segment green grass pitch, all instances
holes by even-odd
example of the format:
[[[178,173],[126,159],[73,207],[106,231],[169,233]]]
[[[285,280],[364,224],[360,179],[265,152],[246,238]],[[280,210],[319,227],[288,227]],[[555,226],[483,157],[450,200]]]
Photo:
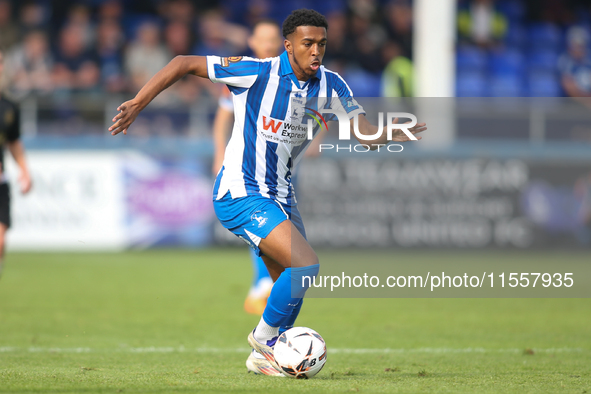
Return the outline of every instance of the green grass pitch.
[[[517,393],[558,392],[591,393],[591,299],[307,299],[297,324],[314,328],[325,337],[329,351],[327,364],[318,376],[307,381],[248,375],[243,364],[249,352],[246,337],[259,318],[245,313],[241,306],[250,283],[251,271],[247,249],[214,249],[193,251],[165,250],[120,253],[74,254],[9,253],[0,286],[0,393],[87,393],[112,392],[135,393],[194,392],[407,392],[513,392]],[[515,258],[556,259],[569,258],[591,261],[589,254],[521,253]],[[397,258],[427,259],[434,255],[423,252],[397,252]],[[487,253],[458,253],[458,259],[485,258]],[[338,258],[338,253],[323,252],[319,259]]]

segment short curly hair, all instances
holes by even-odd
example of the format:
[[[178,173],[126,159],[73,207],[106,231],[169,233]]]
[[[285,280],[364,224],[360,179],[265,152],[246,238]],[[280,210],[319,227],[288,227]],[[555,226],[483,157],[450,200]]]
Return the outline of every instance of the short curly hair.
[[[328,23],[326,19],[323,15],[316,11],[311,9],[299,9],[294,11],[284,20],[282,27],[282,33],[285,38],[294,32],[298,26],[306,26],[323,27],[328,30]]]

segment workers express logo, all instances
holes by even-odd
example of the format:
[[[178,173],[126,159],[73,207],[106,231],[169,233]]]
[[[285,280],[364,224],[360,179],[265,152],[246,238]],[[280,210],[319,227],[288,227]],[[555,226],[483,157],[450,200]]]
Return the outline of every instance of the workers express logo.
[[[276,119],[264,115],[259,118],[258,130],[259,134],[269,142],[279,143],[283,143],[295,146],[301,145],[307,139],[307,130],[306,126],[300,123],[294,123]]]
[[[267,130],[271,129],[272,132],[276,134],[279,128],[283,122],[281,121],[275,120],[277,119],[268,118],[265,116],[263,116],[263,130]]]

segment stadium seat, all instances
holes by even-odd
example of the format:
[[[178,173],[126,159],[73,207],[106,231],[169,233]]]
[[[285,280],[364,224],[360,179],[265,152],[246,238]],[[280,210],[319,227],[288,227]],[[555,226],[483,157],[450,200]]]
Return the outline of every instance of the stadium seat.
[[[509,0],[499,0],[496,5],[496,9],[506,17],[510,22],[510,24],[522,20],[526,12],[525,8],[525,4],[521,1]]]
[[[528,30],[528,46],[534,49],[550,49],[557,50],[563,45],[563,35],[559,28],[555,25],[548,23],[537,23],[531,25]]]
[[[459,72],[478,71],[484,71],[487,63],[487,59],[486,54],[482,49],[474,46],[465,45],[458,48],[456,56],[456,66]]]
[[[458,73],[456,79],[456,97],[484,97],[488,96],[486,79],[482,72],[464,72],[462,73]]]
[[[513,75],[507,74],[503,75],[495,75],[491,76],[488,82],[490,86],[490,96],[495,97],[523,97],[525,94],[523,87],[523,81],[521,77],[516,74]]]
[[[522,24],[518,22],[510,22],[507,32],[504,38],[504,43],[506,47],[516,49],[522,48],[525,44],[527,40],[527,35],[526,30]]]
[[[521,74],[523,72],[525,63],[523,54],[519,50],[513,49],[506,49],[502,50],[498,50],[490,54],[489,65],[490,72],[494,75],[510,75],[512,76]]]
[[[533,71],[528,73],[527,79],[529,96],[532,97],[558,97],[562,95],[562,89],[555,71]]]
[[[360,69],[352,69],[346,71],[343,76],[355,96],[362,97],[380,97],[381,77],[380,75],[376,75]]]
[[[560,55],[556,52],[552,50],[535,50],[530,52],[527,58],[528,67],[530,71],[534,70],[539,71],[555,71],[558,65],[558,59]]]

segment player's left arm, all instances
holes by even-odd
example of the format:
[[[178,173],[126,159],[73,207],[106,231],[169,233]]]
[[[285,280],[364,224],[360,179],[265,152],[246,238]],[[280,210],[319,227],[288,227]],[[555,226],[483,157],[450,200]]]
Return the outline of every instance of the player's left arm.
[[[393,129],[391,141],[387,139],[387,126],[384,126],[378,139],[372,140],[366,140],[358,136],[354,131],[354,117],[350,121],[351,132],[361,144],[369,145],[371,150],[377,149],[379,145],[384,145],[390,142],[404,142],[413,140],[401,129]],[[357,116],[358,122],[358,127],[360,135],[375,135],[378,131],[378,126],[374,126],[369,122],[364,114],[360,114]],[[427,129],[426,123],[419,123],[414,126],[406,129],[416,137],[416,141],[422,139],[422,137],[415,135]],[[398,118],[394,118],[393,122],[395,125],[398,121]],[[405,122],[406,125],[411,122]]]

